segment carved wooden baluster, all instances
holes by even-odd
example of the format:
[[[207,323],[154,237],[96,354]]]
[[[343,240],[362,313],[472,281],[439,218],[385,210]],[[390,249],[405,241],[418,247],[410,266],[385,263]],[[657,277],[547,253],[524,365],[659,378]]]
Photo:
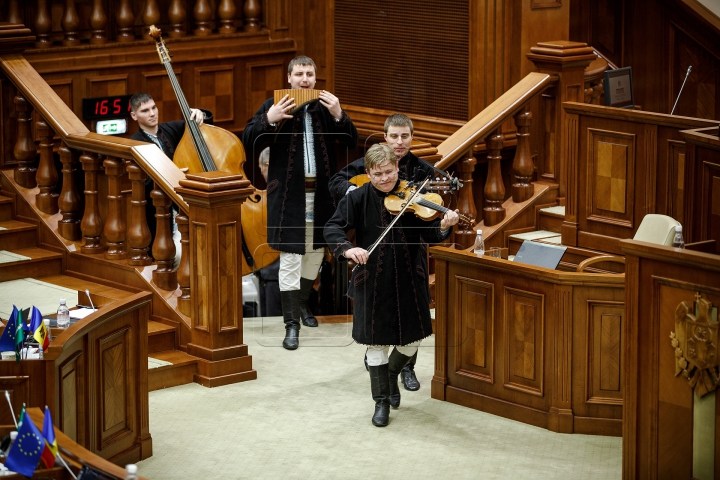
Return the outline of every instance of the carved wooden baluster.
[[[184,0],[172,0],[168,12],[172,29],[167,33],[171,37],[181,37],[186,34],[185,30],[186,12]]]
[[[103,163],[108,180],[108,212],[106,221],[103,232],[106,239],[107,247],[105,258],[113,260],[121,260],[125,259],[127,255],[125,249],[126,230],[125,217],[125,199],[121,190],[121,177],[125,172],[125,161],[112,157],[108,157]]]
[[[102,44],[107,42],[107,31],[108,19],[103,6],[103,0],[93,0],[93,6],[90,17],[90,25],[92,29],[92,36],[90,39],[90,44]]]
[[[477,220],[477,210],[474,199],[473,190],[473,175],[477,161],[474,157],[471,149],[463,160],[457,162],[456,167],[459,178],[463,186],[459,191],[457,205],[460,213],[474,220]],[[455,240],[466,248],[473,245],[476,233],[470,226],[462,230],[458,226],[455,235]]]
[[[243,27],[244,30],[250,32],[258,32],[261,28],[261,18],[262,8],[260,0],[246,0],[244,6],[243,11],[245,19],[245,23]]]
[[[40,151],[40,159],[36,175],[36,181],[39,188],[39,192],[36,197],[36,205],[41,212],[53,215],[58,212],[58,195],[57,191],[58,173],[54,161],[54,144],[53,140],[55,131],[42,118],[37,122],[36,131],[40,141],[39,147]]]
[[[516,178],[516,182],[512,184],[512,197],[515,202],[522,202],[531,198],[534,192],[534,186],[530,183],[532,175],[534,171],[530,147],[530,127],[532,120],[532,114],[527,108],[514,116],[517,133],[517,144],[516,151],[513,163],[513,171]]]
[[[105,247],[101,245],[101,237],[103,230],[103,220],[100,213],[99,204],[98,179],[98,174],[102,169],[102,156],[89,152],[84,152],[80,159],[85,176],[85,211],[82,219],[81,226],[84,242],[81,248],[81,252],[87,254],[98,254],[105,251]]]
[[[59,149],[62,166],[63,183],[58,202],[59,210],[63,218],[58,223],[58,233],[65,239],[74,241],[82,239],[81,229],[80,226],[83,207],[83,198],[79,192],[79,186],[76,185],[76,181],[78,169],[78,154],[67,147],[66,143],[62,143]]]
[[[49,37],[49,35],[52,29],[52,24],[50,15],[47,4],[47,0],[38,0],[37,7],[37,11],[35,21],[35,31],[36,39],[35,46],[38,48],[43,48],[51,46],[52,43]]]
[[[172,201],[162,190],[155,188],[151,193],[151,197],[156,210],[156,217],[157,221],[156,234],[153,244],[152,253],[158,266],[153,272],[153,282],[160,288],[166,290],[175,290],[177,287],[177,274],[173,269],[173,265],[176,252],[176,248],[172,239],[171,210]]]
[[[24,24],[20,13],[19,4],[18,0],[10,0],[8,15],[7,22],[13,24]]]
[[[219,29],[219,33],[226,34],[234,33],[237,29],[234,25],[234,21],[236,13],[235,0],[222,0],[218,8],[218,16],[220,20],[221,27]]]
[[[120,0],[120,4],[116,12],[116,20],[118,28],[117,41],[120,42],[129,42],[134,40],[135,38],[133,31],[134,20],[134,16],[132,11],[131,0]]]
[[[35,144],[32,136],[31,126],[32,116],[31,117],[32,107],[23,96],[19,95],[14,98],[17,115],[17,139],[13,151],[15,159],[19,162],[14,174],[15,181],[20,185],[26,188],[34,188],[36,185],[36,173],[35,160],[37,152]]]
[[[502,205],[504,200],[505,190],[502,177],[501,166],[503,139],[503,135],[501,130],[497,130],[487,141],[488,147],[488,173],[484,193],[486,206],[484,209],[484,222],[486,226],[496,225],[505,218],[506,211]]]
[[[145,8],[143,12],[144,32],[144,38],[147,38],[149,34],[149,27],[158,23],[160,19],[160,12],[156,0],[146,0]]]
[[[193,30],[196,36],[206,36],[212,33],[210,22],[212,18],[212,10],[209,4],[208,0],[197,0],[193,11],[197,29]]]
[[[129,255],[128,264],[135,266],[150,265],[152,261],[148,254],[149,246],[152,240],[146,217],[146,208],[147,200],[145,197],[145,187],[147,175],[138,165],[131,161],[127,163],[128,176],[132,183],[130,222],[127,232],[127,241],[129,249]]]
[[[590,103],[592,104],[601,105],[600,97],[604,94],[604,85],[602,79],[596,82],[593,88],[593,90]]]
[[[181,213],[176,217],[176,221],[181,237],[181,260],[177,272],[177,280],[181,291],[181,295],[178,299],[178,308],[180,312],[189,317],[192,311],[191,304],[190,279],[190,265],[189,226],[189,219],[185,214]]]
[[[66,46],[80,45],[80,40],[78,37],[78,30],[80,25],[80,21],[75,4],[75,0],[66,0],[65,9],[61,23],[64,34],[63,45]]]

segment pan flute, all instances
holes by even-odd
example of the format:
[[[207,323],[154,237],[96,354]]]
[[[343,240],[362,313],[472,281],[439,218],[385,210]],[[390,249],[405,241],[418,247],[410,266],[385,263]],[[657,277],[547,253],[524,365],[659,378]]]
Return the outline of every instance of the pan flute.
[[[322,90],[308,89],[282,89],[274,91],[274,104],[277,104],[286,94],[290,98],[294,98],[295,107],[290,114],[293,114],[310,102],[317,101]]]

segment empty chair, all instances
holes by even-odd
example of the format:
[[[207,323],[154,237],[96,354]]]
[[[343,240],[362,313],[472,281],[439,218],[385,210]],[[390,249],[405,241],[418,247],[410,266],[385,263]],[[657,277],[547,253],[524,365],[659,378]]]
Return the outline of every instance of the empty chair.
[[[673,242],[676,227],[681,223],[669,216],[657,214],[648,214],[643,219],[633,238],[634,240],[663,245],[667,246],[671,246]]]

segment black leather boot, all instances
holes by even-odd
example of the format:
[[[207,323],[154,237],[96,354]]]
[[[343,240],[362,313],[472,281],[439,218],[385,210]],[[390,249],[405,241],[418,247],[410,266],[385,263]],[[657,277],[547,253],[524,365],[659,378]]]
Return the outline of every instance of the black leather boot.
[[[373,426],[381,427],[388,426],[390,409],[389,398],[389,389],[388,364],[377,366],[369,366],[372,396],[375,401],[375,410],[372,419]]]
[[[299,290],[292,291],[280,291],[280,294],[286,333],[283,343],[283,348],[290,350],[294,350],[298,348],[299,344],[299,331],[300,327],[298,299]]]
[[[417,351],[411,358],[407,365],[402,369],[401,374],[401,378],[405,389],[411,391],[416,391],[420,389],[420,384],[415,374],[414,370],[414,366],[416,362],[417,358]]]
[[[314,280],[308,279],[301,277],[300,282],[301,285],[299,293],[299,312],[303,325],[310,327],[317,327],[318,323],[317,320],[312,313],[308,305],[309,296],[314,284]]]
[[[390,405],[394,408],[399,408],[401,396],[398,384],[398,377],[401,371],[409,361],[411,357],[405,355],[401,353],[395,347],[389,357],[388,369],[390,398]]]

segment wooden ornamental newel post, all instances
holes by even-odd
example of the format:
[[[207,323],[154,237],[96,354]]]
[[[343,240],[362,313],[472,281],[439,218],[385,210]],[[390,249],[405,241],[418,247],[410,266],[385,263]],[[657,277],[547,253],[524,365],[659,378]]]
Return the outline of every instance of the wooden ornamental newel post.
[[[477,162],[473,154],[473,150],[471,148],[466,154],[464,159],[456,163],[457,167],[458,175],[463,186],[459,191],[457,206],[461,214],[473,219],[477,224],[477,210],[473,196],[473,180],[472,176]],[[455,240],[465,248],[469,248],[473,245],[476,235],[476,231],[466,227],[467,229],[463,229],[458,225],[455,235]]]
[[[505,190],[502,177],[501,167],[503,139],[503,135],[500,129],[499,129],[487,139],[488,151],[488,171],[486,183],[484,191],[486,207],[484,209],[484,219],[485,225],[490,226],[498,224],[505,218],[506,214],[505,208],[502,206],[505,195]]]
[[[190,231],[190,247],[191,339],[187,347],[187,353],[201,358],[194,381],[208,387],[213,387],[257,378],[257,372],[252,369],[252,357],[248,355],[248,346],[243,344],[241,215],[240,206],[254,190],[249,181],[239,175],[216,171],[186,175],[186,179],[180,180],[180,186],[177,191],[189,205]]]
[[[537,71],[558,76],[558,82],[555,89],[554,104],[555,114],[551,125],[546,126],[554,135],[554,145],[546,146],[546,152],[555,152],[556,158],[545,158],[545,164],[538,172],[538,178],[557,182],[559,186],[558,197],[565,197],[565,220],[562,227],[562,244],[568,246],[577,246],[577,176],[578,152],[570,151],[576,143],[569,138],[577,128],[577,115],[567,115],[562,107],[563,102],[584,102],[585,68],[596,58],[593,48],[584,43],[567,41],[539,42],[526,56],[535,64]]]
[[[36,185],[36,173],[35,160],[37,152],[31,130],[32,114],[32,106],[23,96],[19,95],[14,98],[15,107],[17,114],[17,139],[13,150],[14,156],[18,163],[18,167],[15,169],[14,176],[15,181],[20,185],[26,188],[34,188]]]

